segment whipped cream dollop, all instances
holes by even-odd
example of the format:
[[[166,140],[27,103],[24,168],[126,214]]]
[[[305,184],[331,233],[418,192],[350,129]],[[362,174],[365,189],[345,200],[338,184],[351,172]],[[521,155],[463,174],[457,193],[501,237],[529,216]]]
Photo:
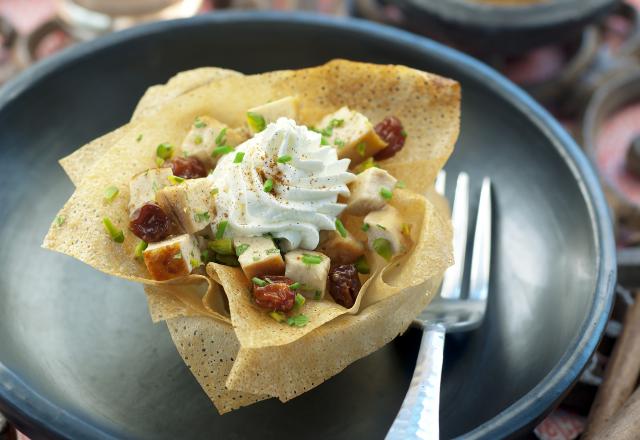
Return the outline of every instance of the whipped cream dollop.
[[[354,179],[355,175],[347,171],[350,161],[346,159],[338,160],[336,148],[321,145],[321,135],[287,118],[280,118],[230,153],[222,157],[210,177],[213,186],[219,189],[216,199],[216,216],[212,226],[215,232],[218,222],[228,221],[225,236],[257,236],[269,233],[276,238],[284,239],[281,244],[286,250],[298,248],[315,249],[319,243],[319,230],[335,230],[335,219],[347,205],[337,203],[338,195],[349,196],[349,190],[346,184]],[[273,185],[271,191],[265,192],[265,185],[270,178]]]

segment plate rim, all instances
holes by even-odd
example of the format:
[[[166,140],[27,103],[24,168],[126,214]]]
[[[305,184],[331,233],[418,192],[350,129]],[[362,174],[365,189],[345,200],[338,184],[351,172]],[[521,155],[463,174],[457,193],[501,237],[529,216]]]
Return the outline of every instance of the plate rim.
[[[578,184],[588,209],[597,257],[598,271],[595,287],[595,297],[575,339],[572,343],[573,351],[567,351],[545,377],[522,397],[493,418],[464,435],[465,438],[498,438],[519,433],[538,420],[556,404],[576,381],[590,358],[601,338],[612,306],[616,275],[615,244],[608,208],[596,174],[586,156],[571,137],[550,114],[521,89],[487,65],[454,49],[420,36],[387,26],[355,18],[333,18],[305,12],[245,11],[217,11],[191,18],[156,22],[118,32],[68,48],[55,55],[37,63],[0,88],[0,111],[32,86],[65,65],[78,61],[91,53],[137,38],[178,28],[219,23],[258,22],[262,24],[293,24],[336,29],[346,32],[354,32],[376,40],[403,45],[421,53],[455,64],[457,69],[481,80],[485,86],[520,112],[526,113],[534,126],[546,135],[552,145],[563,158]],[[92,424],[58,407],[38,393],[0,361],[0,408],[7,417],[20,428],[32,433],[42,432],[59,437],[75,436],[83,438],[116,438],[107,428]]]

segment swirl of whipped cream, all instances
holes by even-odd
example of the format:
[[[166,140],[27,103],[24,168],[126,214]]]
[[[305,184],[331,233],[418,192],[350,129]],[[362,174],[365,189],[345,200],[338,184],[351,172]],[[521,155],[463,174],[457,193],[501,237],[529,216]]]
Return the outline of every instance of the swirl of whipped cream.
[[[219,189],[216,199],[216,218],[213,222],[214,231],[220,221],[227,220],[226,236],[257,236],[267,233],[284,240],[281,244],[286,250],[298,248],[315,249],[319,243],[319,230],[335,230],[335,219],[347,205],[337,203],[338,195],[349,196],[349,190],[346,184],[356,177],[347,171],[350,159],[337,160],[336,148],[321,145],[321,135],[297,124],[291,119],[279,118],[275,123],[271,123],[261,132],[237,147],[235,151],[222,157],[211,175],[212,185]],[[265,184],[269,178],[273,183],[273,190],[265,192]],[[237,163],[238,153],[244,153],[242,161]]]

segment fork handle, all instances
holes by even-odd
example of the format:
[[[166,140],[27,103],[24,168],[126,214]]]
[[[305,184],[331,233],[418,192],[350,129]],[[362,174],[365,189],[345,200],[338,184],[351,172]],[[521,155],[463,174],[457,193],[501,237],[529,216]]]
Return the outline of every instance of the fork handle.
[[[424,330],[413,376],[407,393],[398,414],[384,440],[399,440],[412,439],[435,440],[439,439],[439,412],[440,390],[445,334],[445,328],[440,324],[428,324]]]

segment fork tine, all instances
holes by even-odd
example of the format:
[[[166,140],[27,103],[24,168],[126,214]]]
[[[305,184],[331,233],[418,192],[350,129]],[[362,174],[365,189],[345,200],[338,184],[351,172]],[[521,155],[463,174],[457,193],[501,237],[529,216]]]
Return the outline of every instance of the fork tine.
[[[467,238],[469,195],[469,178],[466,173],[462,172],[458,175],[452,212],[453,236],[453,243],[454,263],[445,273],[441,291],[441,297],[448,299],[456,299],[460,298],[465,258],[465,254],[467,242]]]
[[[435,189],[438,194],[442,196],[446,195],[445,194],[446,178],[446,171],[444,170],[440,170],[436,178],[435,185]]]
[[[472,254],[469,293],[469,299],[478,300],[487,300],[490,271],[491,243],[491,224],[492,220],[491,183],[489,178],[484,177],[480,197]]]

